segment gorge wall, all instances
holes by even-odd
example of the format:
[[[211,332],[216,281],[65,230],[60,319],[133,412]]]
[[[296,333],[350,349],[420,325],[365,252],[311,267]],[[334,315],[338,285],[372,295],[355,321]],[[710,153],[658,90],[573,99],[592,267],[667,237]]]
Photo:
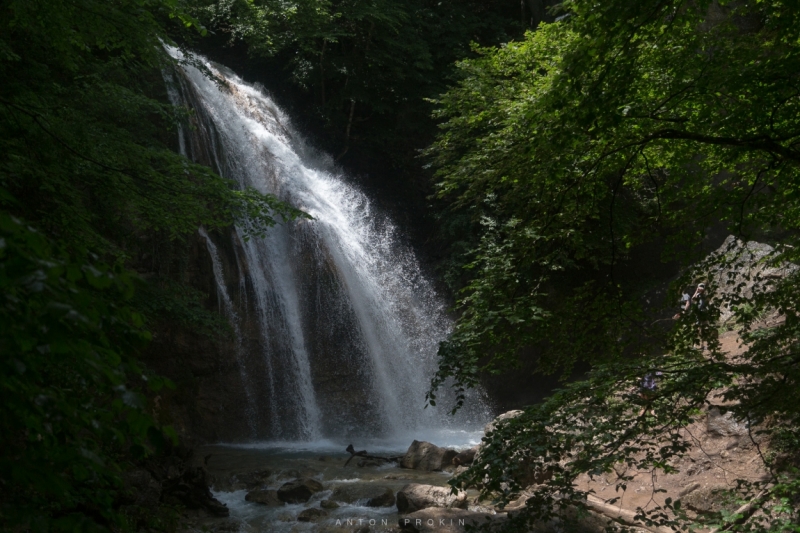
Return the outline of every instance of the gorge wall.
[[[247,396],[239,367],[238,354],[241,346],[252,342],[253,336],[247,335],[248,327],[244,328],[242,336],[236,338],[233,331],[223,334],[210,331],[202,332],[173,320],[159,320],[153,329],[153,338],[142,356],[143,362],[155,372],[172,380],[176,386],[174,390],[162,389],[155,398],[156,414],[162,422],[173,425],[183,441],[189,444],[226,441],[240,441],[250,438],[250,429],[246,410]],[[203,306],[210,312],[224,313],[224,304],[217,291],[212,259],[204,239],[198,233],[190,244],[186,264],[181,273],[184,282],[207,296]],[[232,241],[220,238],[220,259],[229,263],[232,259],[230,248]],[[231,284],[236,285],[235,270],[229,269]]]

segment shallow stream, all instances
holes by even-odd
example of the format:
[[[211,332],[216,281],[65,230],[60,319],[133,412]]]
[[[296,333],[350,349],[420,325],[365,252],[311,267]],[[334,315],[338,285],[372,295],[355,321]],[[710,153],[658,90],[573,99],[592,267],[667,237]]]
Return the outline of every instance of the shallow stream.
[[[372,492],[377,494],[388,488],[395,494],[408,483],[416,483],[445,486],[452,475],[448,472],[428,472],[400,468],[395,462],[383,465],[359,467],[357,458],[344,466],[350,456],[344,449],[347,445],[323,441],[314,443],[269,443],[238,445],[216,445],[199,448],[196,456],[204,461],[212,481],[214,496],[230,508],[230,517],[227,521],[236,531],[251,533],[315,531],[320,532],[352,532],[368,526],[371,532],[397,530],[399,516],[396,505],[384,507],[369,507],[365,498],[350,502],[341,500]],[[299,478],[312,478],[323,484],[324,490],[314,494],[307,503],[273,507],[244,500],[248,492],[239,481],[249,474],[266,471],[259,488],[277,490],[286,482]],[[450,432],[441,435],[436,443],[460,450],[478,444],[483,433]],[[356,449],[366,449],[370,455],[391,457],[403,455],[410,444],[387,441],[376,441],[363,446],[355,445]],[[297,520],[299,514],[309,508],[320,508],[323,500],[335,500],[339,508],[326,510],[328,514],[311,522],[301,522]]]

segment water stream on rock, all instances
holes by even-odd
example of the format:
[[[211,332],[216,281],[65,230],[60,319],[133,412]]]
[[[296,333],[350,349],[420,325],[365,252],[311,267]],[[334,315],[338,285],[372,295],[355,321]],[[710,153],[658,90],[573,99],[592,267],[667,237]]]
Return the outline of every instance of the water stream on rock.
[[[261,88],[247,83],[225,68],[197,56],[196,60],[218,78],[217,83],[188,63],[168,78],[172,102],[194,109],[193,128],[180,131],[180,148],[193,160],[205,163],[240,186],[274,194],[309,213],[314,219],[277,224],[264,238],[246,238],[244,228],[236,228],[226,245],[223,236],[201,232],[212,257],[220,304],[241,340],[239,354],[253,442],[362,442],[368,438],[374,448],[403,449],[415,438],[453,445],[469,443],[491,415],[477,392],[456,417],[445,412],[452,402],[442,395],[443,408],[424,408],[424,396],[436,366],[437,346],[452,330],[444,303],[422,271],[413,252],[399,237],[397,229],[335,166],[329,156],[312,149],[292,127],[290,121]],[[232,250],[233,261],[221,261],[222,248]],[[181,59],[179,51],[169,49],[172,56]]]
[[[368,526],[371,533],[397,531],[398,521],[401,517],[394,502],[372,507],[368,499],[385,493],[388,489],[394,495],[410,482],[444,487],[452,474],[448,472],[431,472],[399,468],[395,462],[375,467],[358,467],[355,460],[345,467],[348,455],[342,453],[341,447],[332,447],[323,443],[311,443],[306,446],[296,445],[292,447],[208,446],[196,451],[206,459],[205,465],[214,488],[214,496],[231,510],[231,518],[221,523],[231,525],[229,530],[245,533],[312,532],[337,533],[352,533]],[[265,490],[278,490],[284,483],[297,478],[311,478],[320,482],[324,488],[304,503],[270,506],[246,501],[247,483]],[[326,509],[325,515],[310,522],[297,521],[299,517],[306,509]],[[468,493],[470,500],[469,511],[494,512],[472,502],[478,493],[471,489]],[[205,521],[205,526],[212,531],[221,524],[219,520]],[[333,509],[322,502],[336,502]]]

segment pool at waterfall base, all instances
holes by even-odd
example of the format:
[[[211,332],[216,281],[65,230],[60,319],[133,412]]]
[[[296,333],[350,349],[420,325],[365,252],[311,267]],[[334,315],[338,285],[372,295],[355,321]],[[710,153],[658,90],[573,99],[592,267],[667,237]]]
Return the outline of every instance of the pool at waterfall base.
[[[230,509],[230,518],[215,519],[196,525],[198,532],[204,527],[212,531],[234,531],[244,533],[320,532],[337,533],[362,531],[379,532],[400,531],[399,521],[407,518],[400,514],[396,505],[370,506],[367,495],[385,493],[388,488],[394,495],[410,482],[445,487],[453,474],[447,471],[430,472],[402,468],[395,462],[372,466],[358,466],[356,461],[346,462],[352,457],[345,450],[346,444],[324,440],[313,442],[279,443],[218,444],[198,448],[195,453],[196,460],[206,468],[214,497]],[[248,492],[254,490],[276,490],[286,483],[299,478],[310,478],[322,484],[323,489],[313,494],[307,502],[271,506],[245,500]],[[394,442],[385,440],[356,444],[357,449],[366,448],[370,455],[394,457],[403,455],[411,441],[401,448],[399,440]],[[456,446],[453,434],[444,436],[444,443],[457,450],[468,448],[479,442],[482,433],[459,434],[463,442]],[[463,526],[463,518],[440,518],[425,524],[428,528],[447,530],[449,526]],[[309,522],[297,521],[301,514],[310,509],[319,509],[321,514]],[[471,504],[469,510],[495,512],[479,505]],[[468,492],[469,502],[475,501],[477,490]],[[249,488],[243,485],[249,481]]]

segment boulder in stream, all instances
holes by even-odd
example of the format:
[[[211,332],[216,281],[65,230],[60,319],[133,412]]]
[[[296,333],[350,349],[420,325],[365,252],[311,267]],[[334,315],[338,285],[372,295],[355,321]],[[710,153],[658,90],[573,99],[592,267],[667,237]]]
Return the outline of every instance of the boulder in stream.
[[[405,486],[397,493],[396,500],[398,511],[401,513],[412,513],[419,510],[433,507],[440,508],[458,508],[465,509],[468,504],[466,491],[460,491],[456,494],[453,494],[450,487],[441,487],[430,485],[412,483]]]
[[[327,511],[317,508],[310,508],[301,512],[297,517],[297,521],[304,522],[310,522],[315,521],[319,519],[328,515]]]
[[[277,495],[280,500],[287,503],[304,503],[308,501],[312,495],[324,489],[321,483],[311,478],[301,478],[286,483],[277,490]]]
[[[459,453],[454,450],[440,447],[428,442],[414,440],[401,460],[399,465],[403,468],[414,469],[429,471],[440,471],[446,466],[452,464],[452,460]]]
[[[339,508],[339,504],[334,501],[326,499],[327,500],[322,500],[320,503],[320,507],[324,509],[331,510],[333,510]]]
[[[473,447],[462,451],[457,454],[452,460],[452,464],[456,466],[463,466],[470,465],[474,460],[477,452],[480,446],[475,446]]]
[[[170,505],[179,505],[189,509],[202,510],[218,517],[229,517],[229,508],[214,498],[209,488],[207,473],[203,467],[184,467],[183,471],[170,469],[166,470],[167,477],[161,481],[162,490],[161,495],[161,502]]]
[[[394,506],[396,502],[396,498],[392,490],[388,488],[386,488],[383,493],[377,496],[370,498],[367,502],[367,507],[389,507]]]
[[[247,493],[245,500],[250,502],[257,503],[271,507],[281,506],[285,505],[284,501],[281,501],[276,490],[270,490],[256,489]]]

